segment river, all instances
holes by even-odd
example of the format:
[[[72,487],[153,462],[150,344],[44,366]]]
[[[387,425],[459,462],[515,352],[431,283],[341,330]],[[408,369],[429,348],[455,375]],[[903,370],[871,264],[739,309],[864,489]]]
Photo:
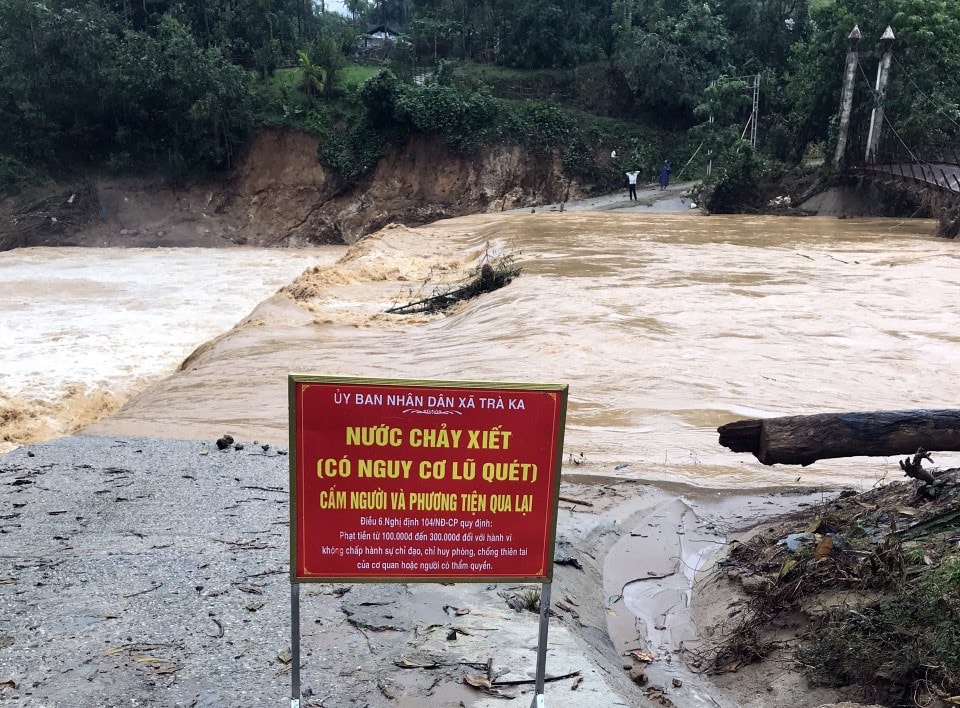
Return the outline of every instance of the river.
[[[821,462],[807,468],[764,467],[747,455],[731,453],[717,444],[716,426],[740,418],[836,411],[953,406],[960,396],[960,316],[956,304],[960,259],[955,242],[933,238],[933,222],[916,220],[753,217],[568,211],[469,216],[417,228],[391,227],[351,248],[335,247],[317,252],[261,251],[234,271],[219,260],[250,251],[29,249],[1,255],[3,339],[1,391],[19,401],[71,381],[120,394],[146,387],[118,413],[86,429],[95,434],[214,438],[229,431],[236,438],[283,444],[287,435],[286,377],[290,372],[371,377],[568,383],[571,387],[564,455],[565,470],[683,483],[715,489],[849,484],[861,488],[901,476],[896,460],[860,458]],[[485,254],[511,254],[524,271],[511,285],[440,315],[403,317],[383,313],[396,300],[413,299],[461,276]],[[167,377],[190,350],[242,318],[279,283],[288,281],[308,263],[317,263],[280,296],[268,299],[230,333],[202,347],[181,371]],[[139,289],[133,307],[113,278],[128,273]],[[157,321],[147,305],[159,300],[165,319]],[[38,333],[24,340],[19,317]],[[171,298],[171,271],[179,275]]]
[[[230,329],[245,313],[312,264],[335,261],[343,249],[288,251],[256,249],[89,249],[67,247],[61,248],[27,248],[0,252],[0,454],[14,442],[35,441],[73,431],[115,409],[132,394],[170,373],[198,344]]]

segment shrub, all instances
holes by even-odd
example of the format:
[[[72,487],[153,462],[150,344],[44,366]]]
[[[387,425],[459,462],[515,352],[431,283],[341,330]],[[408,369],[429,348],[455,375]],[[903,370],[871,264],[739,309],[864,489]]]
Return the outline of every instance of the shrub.
[[[730,151],[718,161],[719,166],[715,167],[712,178],[708,181],[705,206],[713,213],[736,213],[746,207],[757,207],[758,186],[762,165],[754,152],[746,146],[739,151]]]
[[[372,170],[384,153],[388,141],[384,137],[383,132],[364,122],[359,122],[347,131],[331,131],[318,147],[318,161],[348,178],[356,178]]]
[[[12,156],[0,154],[0,193],[13,194],[18,194],[26,187],[34,183],[36,177],[32,171],[27,168],[24,164]]]
[[[507,113],[506,121],[509,133],[516,137],[519,142],[534,147],[545,147],[571,144],[578,131],[575,122],[563,111],[554,105],[536,101],[525,101],[515,105]]]
[[[443,136],[446,142],[455,149],[466,151],[476,149],[496,134],[495,121],[499,112],[497,101],[484,92],[461,93],[458,89],[434,84],[424,87],[406,87],[398,99],[396,118],[398,122],[420,133]]]

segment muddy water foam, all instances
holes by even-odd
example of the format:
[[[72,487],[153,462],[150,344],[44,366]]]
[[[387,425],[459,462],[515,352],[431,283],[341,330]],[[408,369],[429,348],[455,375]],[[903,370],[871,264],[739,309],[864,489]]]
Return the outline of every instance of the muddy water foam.
[[[158,377],[171,373],[194,347],[227,330],[253,306],[317,262],[333,262],[343,249],[296,251],[257,250],[29,248],[0,253],[0,425],[0,441],[27,442],[68,432],[117,409],[129,394]]]

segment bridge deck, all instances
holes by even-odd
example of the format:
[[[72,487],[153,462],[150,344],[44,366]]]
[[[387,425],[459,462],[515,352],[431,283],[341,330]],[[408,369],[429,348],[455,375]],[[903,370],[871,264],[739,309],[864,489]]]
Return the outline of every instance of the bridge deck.
[[[945,191],[960,194],[960,165],[949,163],[903,162],[879,165],[866,165],[860,168],[865,172],[888,174],[921,183]]]

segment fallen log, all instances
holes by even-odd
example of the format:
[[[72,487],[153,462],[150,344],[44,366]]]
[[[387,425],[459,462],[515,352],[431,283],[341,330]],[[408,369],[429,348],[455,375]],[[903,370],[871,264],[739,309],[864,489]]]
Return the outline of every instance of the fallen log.
[[[786,464],[807,466],[820,459],[860,456],[912,455],[920,448],[926,451],[960,451],[960,410],[907,410],[819,414],[735,421],[718,427],[719,443],[735,452],[751,452],[763,465]]]

